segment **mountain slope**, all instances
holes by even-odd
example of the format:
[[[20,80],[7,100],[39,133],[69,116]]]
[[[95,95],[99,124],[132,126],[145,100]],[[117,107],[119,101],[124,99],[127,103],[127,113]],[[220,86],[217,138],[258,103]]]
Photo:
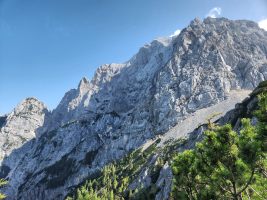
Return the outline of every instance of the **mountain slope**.
[[[48,117],[49,113],[47,109],[43,103],[34,98],[27,98],[22,102],[9,114],[5,117],[2,118],[2,122],[0,128],[0,161],[5,157],[3,156],[8,156],[12,151],[14,149],[19,147],[27,141],[35,137],[35,134],[38,134],[39,130],[36,130],[44,125],[45,117]]]
[[[211,123],[207,124],[208,120],[203,118],[203,123],[199,124],[197,128],[188,131],[186,137],[182,137],[180,133],[179,124],[171,129],[168,133],[157,139],[148,142],[140,148],[130,153],[122,159],[111,164],[103,169],[101,173],[96,177],[90,178],[74,192],[69,195],[68,199],[90,199],[94,197],[94,199],[110,199],[106,196],[113,195],[117,199],[150,199],[165,200],[169,199],[173,183],[173,173],[170,166],[178,152],[182,152],[187,149],[191,149],[195,147],[195,142],[202,142],[205,132],[210,125],[217,128],[226,124],[231,124],[235,131],[239,131],[242,129],[241,120],[244,118],[250,118],[254,126],[259,122],[255,115],[255,111],[259,109],[258,95],[264,95],[266,100],[267,84],[266,80],[260,84],[245,100],[238,104],[231,110],[221,117],[214,117],[208,114],[202,116],[208,116],[212,118]],[[259,187],[254,194],[255,198],[259,197],[259,193],[264,194],[264,184],[255,181],[254,189],[257,183]],[[223,107],[229,105],[229,99],[216,105],[202,110],[201,112],[205,111],[209,112],[209,109],[214,109],[214,112],[218,111],[218,105],[223,104]],[[173,138],[168,137],[169,133],[174,133]],[[189,162],[186,168],[191,167]],[[224,199],[224,194],[219,197]],[[256,181],[260,178],[255,176]],[[190,123],[188,129],[192,127]],[[236,95],[235,98],[241,98]],[[261,173],[265,170],[259,170]],[[249,195],[252,196],[253,192]]]
[[[41,128],[42,132],[36,139],[31,140],[21,147],[20,151],[25,156],[17,159],[16,154],[12,154],[3,160],[1,171],[1,177],[9,177],[9,185],[5,190],[10,199],[63,199],[71,189],[99,171],[99,169],[108,163],[122,157],[131,151],[139,147],[149,140],[161,135],[196,111],[216,104],[226,99],[232,90],[250,90],[256,87],[259,82],[267,79],[267,33],[254,22],[243,20],[232,21],[224,18],[216,19],[207,18],[203,22],[197,19],[193,20],[187,28],[183,29],[177,37],[156,40],[140,49],[136,55],[124,64],[113,64],[100,66],[91,82],[84,79],[80,83],[78,89],[69,91],[45,123],[47,125]]]

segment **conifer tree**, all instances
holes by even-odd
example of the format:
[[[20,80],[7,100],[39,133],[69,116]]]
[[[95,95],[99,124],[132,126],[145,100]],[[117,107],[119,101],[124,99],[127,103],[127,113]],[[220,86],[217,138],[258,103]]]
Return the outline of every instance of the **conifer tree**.
[[[1,187],[7,184],[7,181],[3,179],[0,179],[0,187]],[[0,195],[0,200],[1,200],[3,199],[7,197],[3,194],[1,192]]]
[[[176,199],[232,199],[236,200],[247,199],[264,199],[267,195],[266,187],[267,183],[266,160],[266,141],[267,127],[266,123],[267,119],[267,94],[264,94],[259,97],[259,108],[255,113],[259,121],[256,126],[252,126],[249,119],[242,119],[242,128],[239,133],[233,130],[231,125],[217,126],[210,126],[213,128],[204,133],[204,139],[196,145],[195,150],[187,150],[175,157],[172,166],[174,174],[174,188],[172,196]]]

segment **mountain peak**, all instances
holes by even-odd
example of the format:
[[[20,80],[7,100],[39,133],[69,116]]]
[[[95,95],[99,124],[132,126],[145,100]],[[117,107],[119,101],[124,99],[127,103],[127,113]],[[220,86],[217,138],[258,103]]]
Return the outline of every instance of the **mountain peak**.
[[[85,77],[83,77],[80,81],[78,86],[78,90],[81,95],[83,95],[89,91],[90,89],[90,84],[89,80]]]
[[[198,17],[194,18],[191,22],[190,25],[197,25],[202,23],[202,20],[199,18]]]
[[[42,112],[47,109],[44,103],[38,100],[37,98],[33,97],[29,97],[25,99],[19,104],[18,105],[14,110],[14,113],[27,112],[31,113],[32,112]]]
[[[33,97],[30,97],[25,99],[20,103],[18,105],[14,110],[1,120],[5,123],[1,123],[0,138],[0,162],[3,157],[10,154],[12,150],[21,146],[22,144],[36,136],[38,128],[43,126],[46,116],[49,115],[49,112],[44,104],[44,103]]]
[[[49,119],[49,130],[42,133],[40,137],[32,141],[32,145],[27,149],[20,148],[24,158],[19,159],[15,153],[4,160],[5,168],[9,167],[13,173],[5,174],[3,178],[9,177],[9,185],[5,193],[13,199],[43,199],[64,199],[71,188],[79,184],[96,172],[106,164],[122,157],[151,139],[155,139],[159,135],[165,136],[172,127],[178,126],[176,138],[188,136],[189,132],[186,119],[195,116],[203,119],[207,109],[213,106],[225,110],[235,105],[231,100],[229,104],[218,104],[224,100],[235,99],[233,90],[240,90],[243,94],[245,90],[255,88],[259,82],[267,79],[266,55],[267,43],[267,35],[265,31],[253,26],[254,22],[243,20],[229,20],[222,18],[213,19],[208,17],[203,22],[196,17],[188,27],[182,30],[181,34],[169,43],[164,41],[155,40],[152,44],[143,46],[136,55],[124,64],[100,65],[90,83],[86,78],[82,78],[77,89],[70,90],[63,98]],[[28,115],[32,112],[25,112],[25,116],[21,114],[11,116],[15,119],[8,118],[8,125],[3,133],[8,133],[10,139],[14,139],[14,134],[25,137],[25,133],[29,132],[33,135],[33,127],[40,127],[41,123],[35,125],[36,119],[41,119],[39,115]],[[34,99],[30,99],[24,104],[32,106],[39,103]],[[6,144],[0,133],[0,146]],[[199,123],[191,123],[196,127],[190,127],[193,129],[199,127]],[[30,124],[31,129],[22,132]],[[22,143],[20,137],[15,139],[20,142],[17,146]],[[68,166],[66,170],[62,170],[62,166]],[[215,111],[214,107],[207,112]]]
[[[80,88],[86,85],[87,87],[89,83],[89,80],[85,77],[83,77],[80,81],[78,87],[79,88]]]

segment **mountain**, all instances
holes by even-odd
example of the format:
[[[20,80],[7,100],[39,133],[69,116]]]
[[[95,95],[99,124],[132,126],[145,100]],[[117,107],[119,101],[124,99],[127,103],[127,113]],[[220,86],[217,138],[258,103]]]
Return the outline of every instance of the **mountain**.
[[[43,103],[34,98],[27,98],[16,107],[11,113],[6,116],[1,117],[0,130],[0,161],[6,156],[10,154],[14,148],[18,148],[27,141],[31,139],[35,138],[39,131],[38,129],[44,125],[45,118],[49,116],[49,112]]]
[[[186,136],[205,121],[206,115],[218,111],[228,112],[261,82],[267,79],[267,32],[259,28],[256,22],[244,20],[230,20],[223,18],[207,18],[203,21],[196,19],[177,36],[170,38],[160,38],[140,48],[139,52],[128,61],[122,64],[113,64],[103,65],[98,68],[92,80],[82,79],[77,89],[73,89],[67,92],[56,109],[51,112],[45,112],[43,123],[38,124],[35,139],[28,138],[20,148],[18,144],[11,148],[18,148],[2,160],[0,172],[0,178],[8,178],[9,184],[4,190],[10,199],[64,199],[66,195],[84,181],[99,174],[99,170],[108,163],[120,159],[143,145],[147,145],[160,137],[166,141],[172,138],[178,139]],[[7,125],[2,125],[1,131]],[[16,127],[11,126],[16,133]],[[6,133],[11,134],[12,130]]]
[[[177,161],[177,157],[183,154],[188,150],[196,150],[205,141],[212,139],[207,137],[208,132],[219,130],[223,127],[232,127],[232,135],[239,135],[239,141],[245,145],[245,157],[242,159],[247,159],[260,169],[255,173],[254,180],[248,186],[255,189],[249,195],[250,199],[266,196],[265,188],[267,183],[266,166],[260,164],[266,162],[266,156],[261,157],[261,162],[256,165],[254,160],[249,157],[248,149],[253,141],[262,145],[262,149],[266,149],[266,122],[266,112],[267,88],[267,81],[260,83],[258,87],[245,99],[240,103],[236,104],[234,108],[226,113],[219,117],[216,113],[209,112],[210,109],[217,111],[233,102],[230,98],[227,100],[205,109],[198,110],[196,115],[201,114],[208,117],[203,123],[199,124],[197,128],[191,130],[187,128],[186,137],[177,137],[177,133],[183,132],[182,124],[178,125],[178,129],[172,128],[171,131],[174,138],[170,138],[168,133],[153,141],[149,141],[139,148],[133,151],[123,158],[107,165],[101,171],[96,177],[91,177],[68,196],[67,200],[94,199],[98,200],[105,199],[121,199],[150,199],[162,200],[173,199],[189,199],[191,194],[185,188],[189,188],[193,185],[187,183],[192,182],[197,188],[193,194],[199,194],[205,190],[205,186],[199,191],[199,184],[203,187],[203,183],[209,185],[216,183],[220,185],[226,182],[216,177],[210,180],[201,182],[200,176],[195,176],[194,172],[187,172],[187,169],[192,167],[192,171],[197,167],[187,155],[180,166],[185,168],[183,171],[179,170],[179,176],[174,169],[174,165]],[[247,140],[244,143],[240,135],[249,133],[244,130],[244,120],[249,120],[252,125],[249,130],[254,130],[250,136],[255,136],[260,130],[263,135],[261,139],[259,134],[257,140]],[[218,190],[215,199],[231,199],[232,193]],[[195,115],[183,120],[190,128],[195,126],[189,120],[196,120]],[[225,144],[225,139],[230,135],[225,132],[220,132],[219,137]],[[231,164],[234,160],[223,162],[223,165]],[[244,191],[241,196],[247,197],[249,192]],[[206,197],[202,198],[194,196],[194,199],[212,199]],[[176,187],[184,188],[180,191],[180,197]],[[258,150],[256,155],[262,155],[263,152]],[[219,140],[213,143],[218,148]],[[222,152],[214,152],[214,157]],[[184,175],[188,175],[186,179],[180,179]],[[240,177],[244,177],[243,169]],[[238,146],[239,151],[242,151],[242,147]],[[246,185],[239,184],[240,188]],[[198,167],[201,169],[205,163]],[[259,113],[264,113],[261,118]],[[228,173],[224,173],[225,179]],[[257,132],[254,128],[259,128]],[[227,155],[232,153],[227,151]],[[197,171],[198,175],[203,175]],[[208,193],[203,192],[203,196]],[[198,162],[203,161],[199,158]],[[215,159],[210,156],[209,159]],[[178,180],[183,183],[177,183]],[[229,142],[227,145],[232,146]],[[195,148],[198,141],[197,147]]]

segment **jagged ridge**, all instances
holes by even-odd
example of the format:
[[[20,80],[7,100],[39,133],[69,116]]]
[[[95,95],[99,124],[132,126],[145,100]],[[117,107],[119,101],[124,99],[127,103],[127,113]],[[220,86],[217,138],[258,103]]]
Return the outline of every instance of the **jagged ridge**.
[[[107,163],[119,158],[142,145],[148,140],[164,133],[192,113],[199,109],[211,106],[225,99],[230,91],[234,89],[253,89],[261,81],[267,79],[267,33],[258,27],[256,23],[244,20],[232,21],[224,18],[216,19],[207,18],[203,22],[196,19],[176,37],[168,40],[155,40],[149,45],[144,46],[134,57],[124,64],[103,65],[97,71],[91,82],[82,80],[78,89],[69,91],[58,106],[47,119],[38,138],[31,140],[20,148],[21,157],[17,157],[15,153],[6,158],[2,163],[1,172],[5,171],[2,176],[10,178],[9,185],[6,191],[11,199],[63,199],[69,190],[96,172]]]

